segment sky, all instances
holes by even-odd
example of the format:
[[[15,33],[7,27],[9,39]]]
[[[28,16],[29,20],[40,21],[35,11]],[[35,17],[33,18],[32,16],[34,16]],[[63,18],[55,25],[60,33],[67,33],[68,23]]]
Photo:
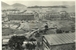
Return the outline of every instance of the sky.
[[[10,5],[14,4],[15,3],[19,3],[23,4],[27,6],[36,6],[34,5],[43,6],[47,6],[60,5],[70,5],[70,6],[75,4],[75,2],[73,1],[46,1],[40,0],[42,1],[36,0],[35,1],[33,0],[34,1],[26,0],[28,1],[24,0],[19,0],[21,1],[17,0],[2,0],[2,2],[4,2]]]

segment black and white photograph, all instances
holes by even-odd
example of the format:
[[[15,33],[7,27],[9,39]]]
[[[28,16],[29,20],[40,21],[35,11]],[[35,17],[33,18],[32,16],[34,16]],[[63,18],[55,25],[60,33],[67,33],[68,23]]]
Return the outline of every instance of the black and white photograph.
[[[75,36],[75,1],[35,1],[29,0],[31,1],[15,0],[2,0],[1,3],[1,13],[2,11],[1,15],[2,17],[0,18],[2,18],[1,22],[2,26],[2,40],[1,38],[2,44],[1,44],[2,46],[2,50],[75,50],[76,46],[75,48],[75,41],[76,43]]]

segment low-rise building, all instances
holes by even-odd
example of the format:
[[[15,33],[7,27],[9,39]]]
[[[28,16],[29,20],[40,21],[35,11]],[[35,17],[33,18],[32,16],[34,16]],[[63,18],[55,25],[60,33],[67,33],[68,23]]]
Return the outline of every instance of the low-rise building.
[[[32,14],[12,14],[8,15],[8,20],[34,20],[34,15]]]
[[[48,35],[43,35],[43,39],[42,41],[43,49],[45,50],[45,49],[49,50],[47,49],[52,50],[75,50],[75,40],[74,42],[75,38],[75,33],[70,33],[68,34],[56,34],[50,35],[52,34]]]

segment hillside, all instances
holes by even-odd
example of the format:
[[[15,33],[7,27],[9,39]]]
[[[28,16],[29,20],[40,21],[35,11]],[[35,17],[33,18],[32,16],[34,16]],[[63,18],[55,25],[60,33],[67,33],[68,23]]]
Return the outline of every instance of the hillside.
[[[12,5],[11,6],[18,9],[25,9],[27,7],[25,5],[18,3],[16,3]]]
[[[10,7],[10,5],[4,2],[1,2],[1,5],[2,9],[8,9],[6,8]]]
[[[15,3],[12,5],[10,5],[4,2],[1,2],[2,10],[9,9],[16,9],[14,8],[19,9],[25,9],[27,7],[24,5],[19,3]]]

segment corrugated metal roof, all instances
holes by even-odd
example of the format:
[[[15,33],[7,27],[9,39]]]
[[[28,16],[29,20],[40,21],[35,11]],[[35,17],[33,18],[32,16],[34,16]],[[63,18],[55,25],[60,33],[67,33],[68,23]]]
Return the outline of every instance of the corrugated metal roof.
[[[70,33],[66,34],[58,34],[48,35],[44,35],[44,36],[50,45],[54,45],[63,44],[69,43],[73,43],[75,39],[75,33]]]

